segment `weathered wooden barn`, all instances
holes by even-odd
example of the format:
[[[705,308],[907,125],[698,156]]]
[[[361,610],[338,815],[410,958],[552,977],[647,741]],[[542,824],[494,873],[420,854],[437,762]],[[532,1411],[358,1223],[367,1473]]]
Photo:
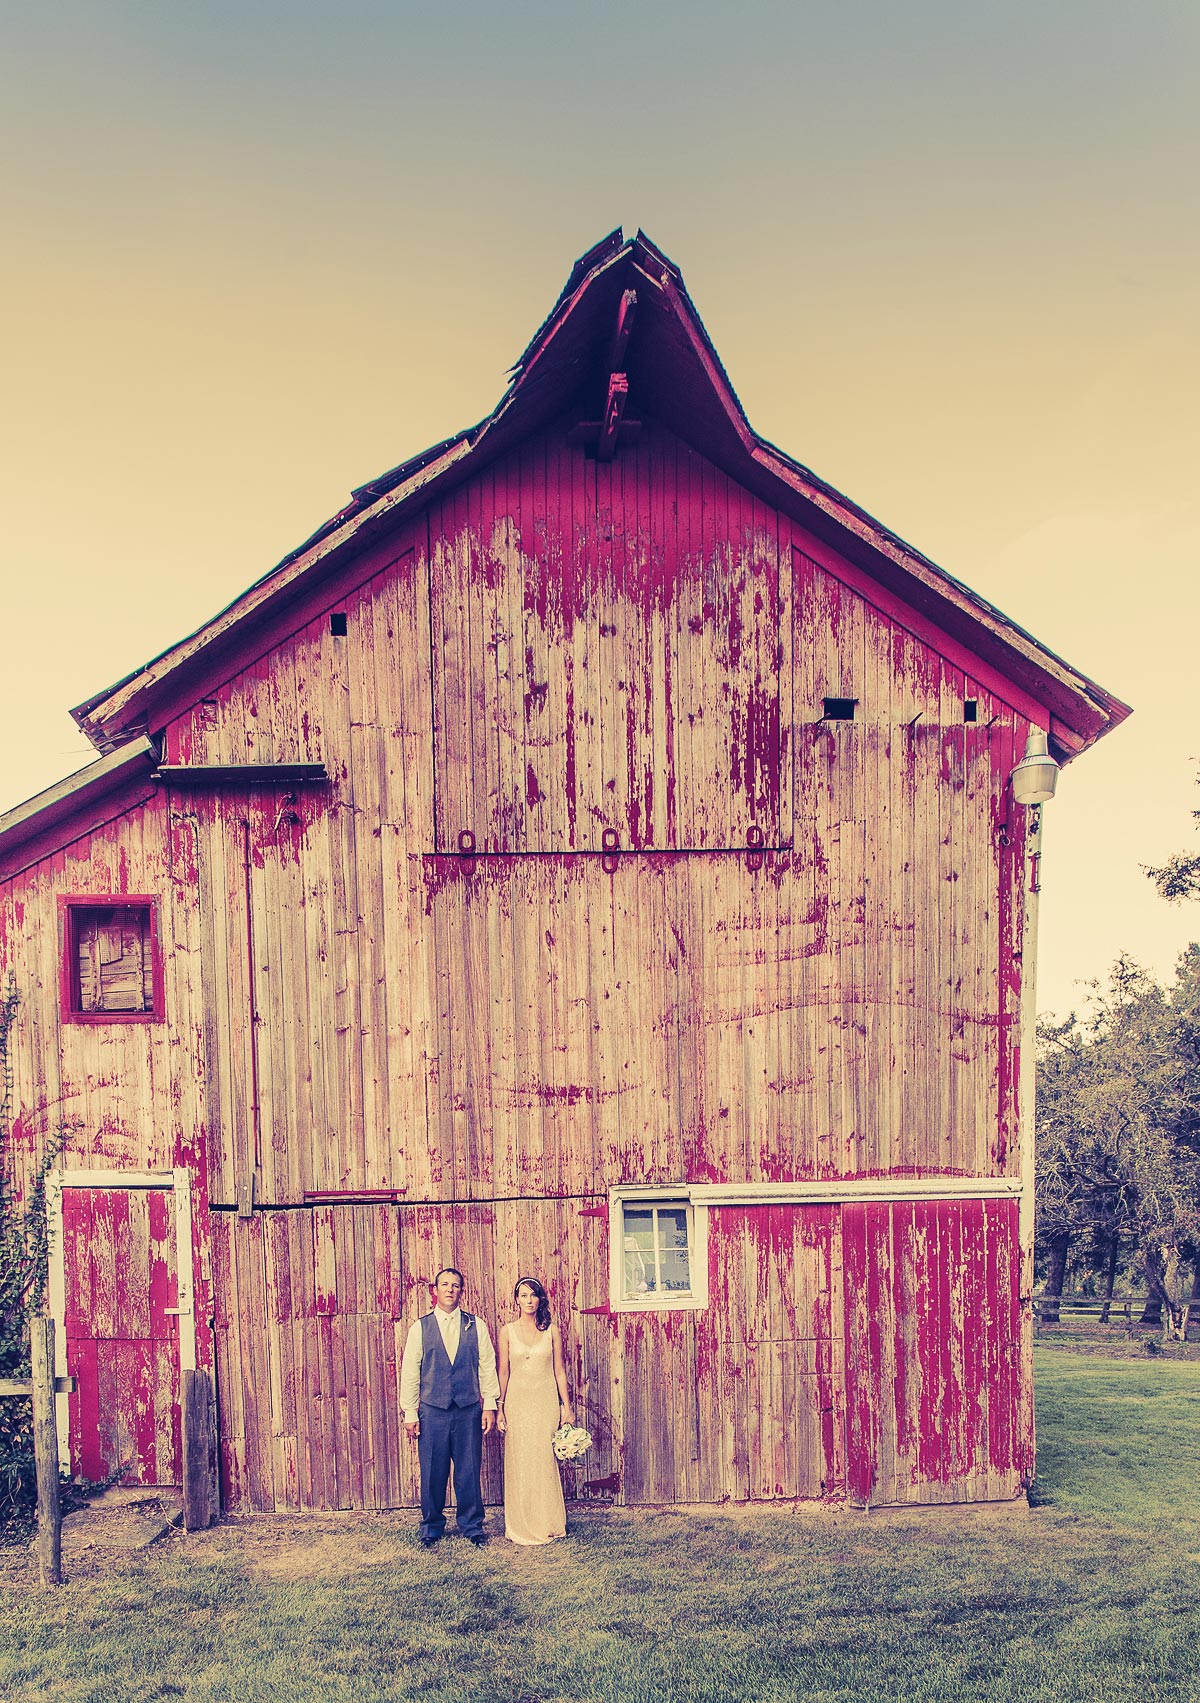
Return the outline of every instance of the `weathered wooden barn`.
[[[12,1055],[15,1146],[32,1161],[64,1120],[70,1135],[54,1177],[52,1299],[74,1392],[60,1396],[60,1429],[75,1473],[178,1482],[180,1367],[213,1378],[226,1508],[391,1507],[416,1501],[415,1463],[397,1421],[397,1346],[443,1261],[465,1270],[471,1303],[496,1325],[520,1274],[542,1274],[563,1327],[581,1415],[598,1444],[572,1481],[575,1494],[644,1503],[816,1497],[859,1505],[1015,1497],[1031,1475],[1031,1073],[1038,812],[1015,804],[1009,779],[1035,729],[1066,762],[1128,713],[1117,701],[751,430],[673,264],[644,237],[613,234],[581,259],[487,420],[357,490],[339,515],[204,628],[73,712],[101,754],[95,764],[0,820],[2,958],[22,998]],[[499,1446],[486,1465],[490,1498],[499,1492]]]

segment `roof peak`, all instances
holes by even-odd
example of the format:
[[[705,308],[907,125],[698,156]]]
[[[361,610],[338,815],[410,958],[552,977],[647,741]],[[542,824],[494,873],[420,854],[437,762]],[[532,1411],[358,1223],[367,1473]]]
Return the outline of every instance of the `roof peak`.
[[[641,410],[651,414],[748,490],[779,509],[995,665],[1048,711],[1059,748],[1067,754],[1083,749],[1128,713],[1127,707],[1056,657],[982,599],[902,541],[834,489],[753,431],[675,264],[641,229],[628,239],[617,226],[576,260],[554,305],[519,358],[497,407],[482,421],[356,488],[347,506],[205,626],[123,680],[78,705],[71,714],[101,751],[108,751],[137,731],[158,729],[201,674],[209,674],[248,621],[260,621],[274,600],[287,601],[299,579],[320,574],[396,526],[405,512],[470,474],[554,419],[573,411],[590,452],[606,458],[631,434]]]

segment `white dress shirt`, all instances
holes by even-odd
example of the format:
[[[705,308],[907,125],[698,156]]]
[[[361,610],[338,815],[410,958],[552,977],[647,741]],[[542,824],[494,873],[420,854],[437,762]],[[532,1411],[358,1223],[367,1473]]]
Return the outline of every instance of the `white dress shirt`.
[[[423,1351],[422,1323],[419,1318],[410,1327],[403,1352],[400,1381],[400,1401],[405,1423],[414,1423],[418,1417],[421,1366]],[[495,1351],[487,1326],[478,1314],[473,1314],[477,1334],[479,1381],[484,1410],[494,1411],[498,1406],[500,1393]],[[453,1365],[460,1344],[462,1313],[458,1307],[450,1313],[435,1305],[433,1312],[441,1331],[449,1359]]]

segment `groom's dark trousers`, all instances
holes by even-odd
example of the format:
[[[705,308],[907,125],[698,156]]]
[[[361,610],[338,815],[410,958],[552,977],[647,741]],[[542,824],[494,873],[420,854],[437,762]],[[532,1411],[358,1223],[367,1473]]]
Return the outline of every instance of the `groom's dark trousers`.
[[[428,1537],[440,1537],[446,1528],[445,1505],[450,1468],[453,1460],[458,1529],[468,1538],[484,1533],[484,1505],[480,1482],[482,1447],[481,1406],[477,1401],[468,1406],[443,1408],[420,1403],[418,1449],[421,1486],[421,1531]]]

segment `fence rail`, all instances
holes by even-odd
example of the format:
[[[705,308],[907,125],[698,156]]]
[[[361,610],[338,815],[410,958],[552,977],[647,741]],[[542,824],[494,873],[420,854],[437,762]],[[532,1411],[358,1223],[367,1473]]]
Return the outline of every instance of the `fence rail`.
[[[1039,1334],[1044,1325],[1051,1328],[1058,1323],[1065,1323],[1070,1314],[1078,1321],[1091,1320],[1103,1325],[1123,1328],[1128,1338],[1139,1328],[1178,1336],[1180,1340],[1189,1340],[1196,1323],[1196,1303],[1184,1303],[1179,1317],[1170,1317],[1170,1310],[1164,1305],[1161,1322],[1143,1322],[1141,1316],[1147,1305],[1147,1296],[1113,1296],[1106,1302],[1104,1298],[1065,1294],[1060,1297],[1042,1295],[1032,1297],[1035,1334]]]

